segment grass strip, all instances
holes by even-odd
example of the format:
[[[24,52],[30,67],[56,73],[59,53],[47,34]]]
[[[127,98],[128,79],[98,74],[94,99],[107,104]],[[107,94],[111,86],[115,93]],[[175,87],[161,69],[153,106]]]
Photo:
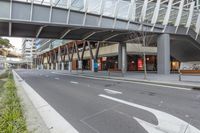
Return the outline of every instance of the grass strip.
[[[6,82],[2,85],[0,85],[0,123],[0,133],[25,133],[29,132],[27,130],[25,119],[23,115],[22,107],[20,104],[20,100],[18,96],[17,97],[17,92],[13,78],[12,74],[10,73],[9,72]],[[2,82],[0,82],[0,84],[2,84]]]

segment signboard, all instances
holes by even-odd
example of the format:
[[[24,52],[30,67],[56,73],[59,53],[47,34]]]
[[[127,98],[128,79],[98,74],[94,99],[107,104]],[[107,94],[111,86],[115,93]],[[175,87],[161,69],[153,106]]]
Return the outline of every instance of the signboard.
[[[181,70],[200,70],[200,61],[194,61],[190,62],[181,62],[180,69]]]

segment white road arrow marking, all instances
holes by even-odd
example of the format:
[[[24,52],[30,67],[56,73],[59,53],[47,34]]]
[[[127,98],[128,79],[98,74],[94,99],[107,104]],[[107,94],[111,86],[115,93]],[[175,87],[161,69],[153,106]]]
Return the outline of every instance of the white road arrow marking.
[[[186,122],[172,115],[165,112],[160,111],[155,109],[144,106],[130,102],[116,98],[101,94],[98,96],[108,99],[121,103],[134,107],[153,113],[156,117],[158,121],[158,125],[154,125],[139,119],[134,117],[135,121],[136,119],[140,125],[143,126],[146,131],[150,133],[200,133],[200,130]],[[188,128],[187,130],[185,129]],[[154,132],[155,131],[157,132]]]
[[[118,91],[107,89],[105,89],[103,90],[110,94],[121,94],[123,93]]]

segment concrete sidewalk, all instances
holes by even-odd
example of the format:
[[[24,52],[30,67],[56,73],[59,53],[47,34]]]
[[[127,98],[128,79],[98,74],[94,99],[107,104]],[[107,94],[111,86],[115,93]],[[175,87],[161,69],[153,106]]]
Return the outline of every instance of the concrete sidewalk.
[[[109,73],[106,71],[94,72],[96,73],[89,71],[76,71],[68,72],[67,70],[63,71],[59,70],[48,70],[51,71],[59,73],[70,74],[94,77],[105,78],[115,79],[120,80],[124,80],[138,82],[142,82],[156,84],[164,85],[168,85],[182,87],[187,87],[191,88],[198,89],[200,90],[200,76],[182,76],[182,81],[179,81],[179,75],[177,74],[161,75],[154,72],[148,72],[147,75],[147,79],[144,79],[144,73],[142,72],[128,72],[125,74],[120,73],[122,72],[113,72]]]

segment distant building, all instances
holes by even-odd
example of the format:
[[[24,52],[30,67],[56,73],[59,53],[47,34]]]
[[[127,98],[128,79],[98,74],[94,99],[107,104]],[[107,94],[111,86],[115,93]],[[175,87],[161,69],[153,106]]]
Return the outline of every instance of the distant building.
[[[30,38],[26,38],[23,40],[22,49],[22,56],[23,60],[27,63],[23,66],[21,67],[28,68],[32,68],[36,66],[34,65],[35,63],[37,53],[36,50],[36,46],[35,39]]]
[[[31,59],[36,56],[36,52],[35,39],[27,38],[26,37],[23,41],[22,48],[22,58],[27,59]]]

